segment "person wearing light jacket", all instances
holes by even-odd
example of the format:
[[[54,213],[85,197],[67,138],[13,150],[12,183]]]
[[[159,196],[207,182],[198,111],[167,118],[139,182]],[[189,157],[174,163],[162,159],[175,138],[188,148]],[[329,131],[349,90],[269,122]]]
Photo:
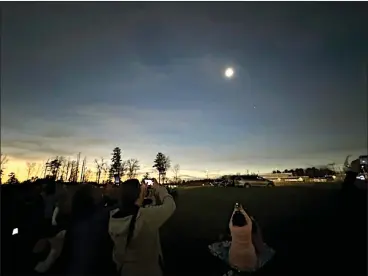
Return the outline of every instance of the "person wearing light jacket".
[[[230,220],[229,226],[231,234],[232,240],[229,252],[229,261],[230,265],[237,268],[242,271],[251,271],[257,269],[258,260],[255,248],[252,242],[252,228],[253,222],[244,209],[241,206],[239,209],[235,208]]]
[[[154,178],[152,188],[162,205],[141,208],[147,192],[147,186],[144,182],[140,183],[137,179],[130,179],[121,184],[120,189],[120,197],[119,208],[110,211],[109,232],[110,236],[114,244],[114,248],[112,254],[117,270],[120,275],[129,276],[161,276],[163,273],[163,259],[159,235],[159,229],[172,215],[176,209],[176,205],[172,196],[167,192],[166,188],[158,184]]]
[[[243,272],[254,272],[262,267],[273,258],[275,251],[264,242],[260,227],[254,218],[250,216],[243,208],[242,206],[237,203],[232,213],[228,227],[231,235],[228,238],[232,240],[223,240],[224,235],[221,235],[220,241],[209,245],[209,249],[212,254],[220,259],[230,266],[230,271],[228,271],[226,275],[233,273],[234,271]]]

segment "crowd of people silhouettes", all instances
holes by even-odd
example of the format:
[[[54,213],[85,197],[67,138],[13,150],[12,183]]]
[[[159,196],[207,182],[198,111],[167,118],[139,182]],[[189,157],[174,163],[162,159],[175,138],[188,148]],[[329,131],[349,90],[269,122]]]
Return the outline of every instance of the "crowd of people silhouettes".
[[[13,205],[16,214],[3,218],[2,235],[4,241],[3,248],[21,245],[26,248],[25,239],[18,238],[23,234],[14,231],[13,225],[17,225],[21,228],[21,232],[28,232],[33,234],[33,239],[28,239],[28,246],[32,247],[32,257],[28,259],[35,273],[46,273],[52,275],[129,275],[134,276],[147,275],[162,276],[164,269],[164,262],[160,241],[159,228],[175,213],[176,205],[173,197],[164,186],[159,184],[155,178],[150,185],[144,180],[130,179],[120,184],[117,193],[118,197],[114,199],[107,193],[88,184],[84,184],[74,187],[75,191],[71,192],[65,185],[58,187],[49,183],[35,189],[24,198],[25,204],[32,200],[36,211],[27,213],[27,208],[20,209]],[[226,275],[232,275],[242,272],[254,272],[266,264],[274,256],[275,251],[264,242],[259,224],[255,218],[240,204],[236,203],[228,225],[229,233],[221,236],[219,240],[209,246],[209,251],[228,265],[229,269]],[[346,175],[342,190],[348,195],[354,191],[354,184],[360,168],[357,160],[353,161]],[[12,231],[13,240],[4,237]],[[17,217],[25,220],[21,224]],[[8,267],[7,273],[13,271]],[[26,257],[21,254],[17,258]]]

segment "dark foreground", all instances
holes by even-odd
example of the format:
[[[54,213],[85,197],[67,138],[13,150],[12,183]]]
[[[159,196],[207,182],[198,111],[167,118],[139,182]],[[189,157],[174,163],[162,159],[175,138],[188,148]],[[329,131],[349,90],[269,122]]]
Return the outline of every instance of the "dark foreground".
[[[313,273],[321,273],[355,275],[366,275],[366,222],[366,192],[351,195],[349,198],[342,198],[340,189],[308,187],[285,187],[244,189],[238,188],[210,188],[204,187],[180,190],[175,214],[164,226],[161,232],[161,237],[164,253],[167,275],[219,275],[227,269],[222,263],[208,253],[207,245],[217,240],[219,234],[226,231],[234,203],[240,202],[255,216],[262,228],[265,241],[277,251],[275,259],[255,274],[262,275],[305,275]],[[12,276],[17,272],[22,275],[29,274],[32,270],[31,259],[29,253],[33,245],[24,240],[20,243],[4,246],[6,241],[2,240],[2,264],[12,265]],[[27,231],[32,231],[31,222]]]
[[[217,239],[219,233],[224,232],[227,226],[234,202],[241,202],[258,220],[262,228],[264,237],[267,243],[275,249],[277,253],[274,260],[255,274],[266,275],[325,273],[346,273],[350,275],[366,275],[366,196],[365,192],[353,195],[351,199],[343,203],[339,189],[325,189],[298,187],[279,187],[271,189],[257,188],[252,189],[222,188],[199,188],[180,191],[177,211],[173,218],[167,223],[162,231],[162,239],[166,263],[169,275],[212,275],[215,270],[219,271],[225,269],[219,261],[208,253],[207,245]]]

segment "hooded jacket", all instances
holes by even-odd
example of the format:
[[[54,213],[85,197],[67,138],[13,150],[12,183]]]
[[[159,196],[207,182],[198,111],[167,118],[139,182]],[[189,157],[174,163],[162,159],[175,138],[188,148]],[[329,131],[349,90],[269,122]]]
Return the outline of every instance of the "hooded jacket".
[[[155,189],[156,196],[160,199],[161,205],[144,208],[140,208],[137,213],[134,231],[132,238],[128,247],[126,247],[129,225],[133,215],[117,218],[113,217],[120,209],[110,211],[109,232],[110,236],[113,241],[114,245],[112,256],[117,268],[121,275],[128,276],[162,276],[162,268],[160,264],[163,260],[159,234],[159,228],[168,220],[175,210],[176,206],[172,197],[162,185]]]

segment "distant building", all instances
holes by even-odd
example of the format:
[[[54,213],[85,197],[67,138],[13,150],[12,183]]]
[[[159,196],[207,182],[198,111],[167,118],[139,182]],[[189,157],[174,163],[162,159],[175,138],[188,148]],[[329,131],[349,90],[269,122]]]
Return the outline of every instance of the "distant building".
[[[264,177],[264,178],[272,180],[272,179],[285,178],[293,177],[293,174],[291,173],[263,173],[265,174],[260,174],[260,176]]]
[[[260,174],[260,176],[270,180],[277,181],[287,181],[300,182],[305,181],[307,177],[302,176],[302,177],[297,176],[293,176],[293,174],[291,173],[263,173],[265,174]]]

